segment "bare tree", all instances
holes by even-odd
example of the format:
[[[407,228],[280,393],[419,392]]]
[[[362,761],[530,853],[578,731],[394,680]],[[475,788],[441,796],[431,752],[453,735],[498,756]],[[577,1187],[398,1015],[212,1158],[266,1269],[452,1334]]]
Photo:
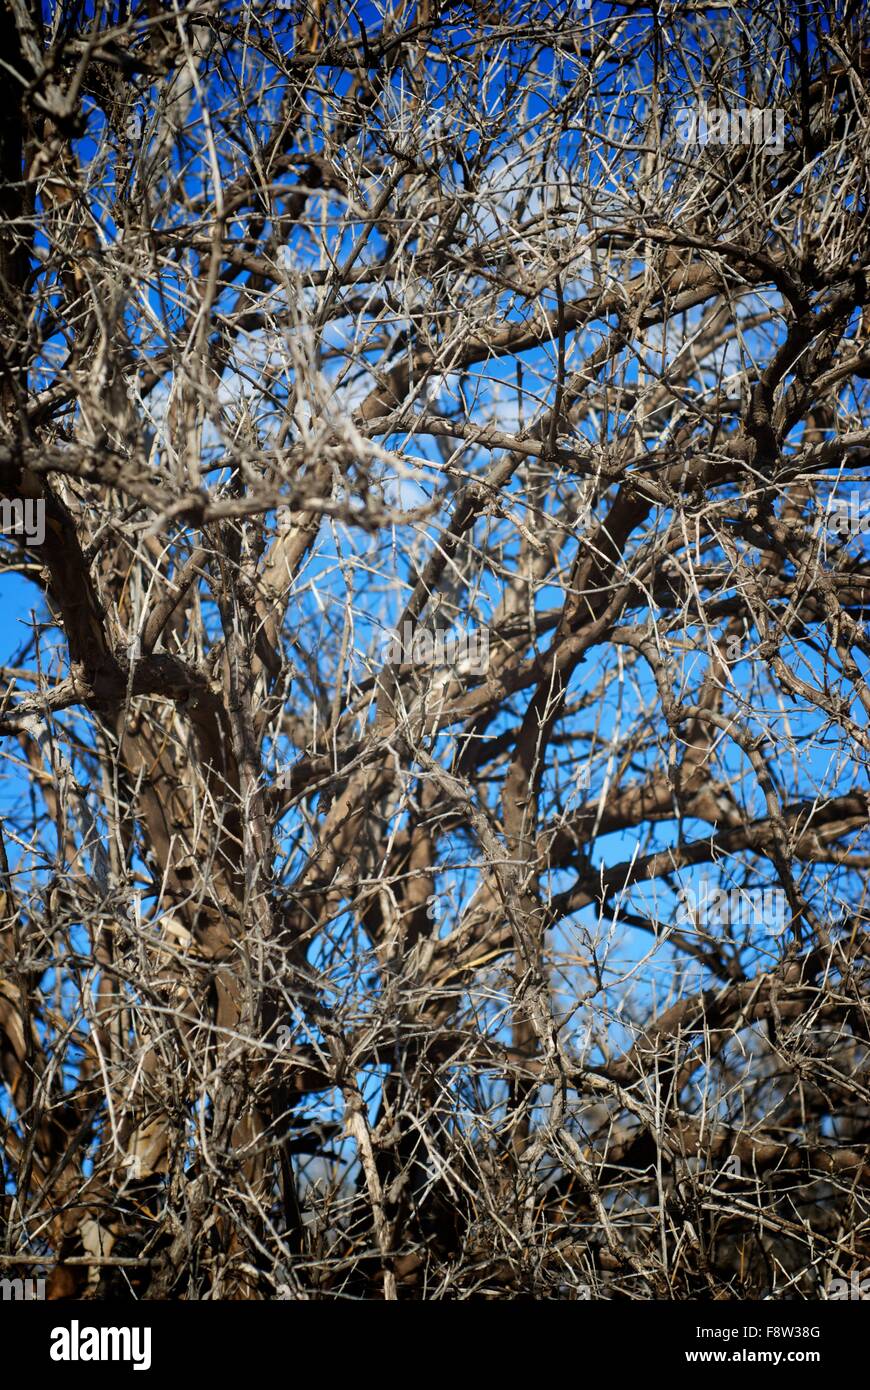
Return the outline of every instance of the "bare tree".
[[[140,1298],[820,1298],[870,1263],[867,953],[868,523],[868,50],[858,4],[821,0],[755,7],[422,0],[54,4],[2,0],[0,46],[9,115],[0,128],[0,458],[6,610],[0,937],[0,1048],[5,1268],[48,1271],[49,1297]]]

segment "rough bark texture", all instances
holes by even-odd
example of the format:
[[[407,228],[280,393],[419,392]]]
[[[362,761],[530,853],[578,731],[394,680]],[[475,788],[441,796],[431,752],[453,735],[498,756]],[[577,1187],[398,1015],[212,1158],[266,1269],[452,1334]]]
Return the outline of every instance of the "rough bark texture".
[[[46,1269],[50,1298],[814,1298],[870,1263],[867,938],[870,569],[863,525],[870,529],[867,167],[870,58],[859,6],[673,7],[507,3],[118,4],[0,2],[5,110],[0,129],[0,479],[4,602],[0,875],[0,1136],[4,1181],[3,1274]],[[763,144],[750,111],[781,116],[782,142]],[[15,530],[13,504],[28,502],[41,526]]]

